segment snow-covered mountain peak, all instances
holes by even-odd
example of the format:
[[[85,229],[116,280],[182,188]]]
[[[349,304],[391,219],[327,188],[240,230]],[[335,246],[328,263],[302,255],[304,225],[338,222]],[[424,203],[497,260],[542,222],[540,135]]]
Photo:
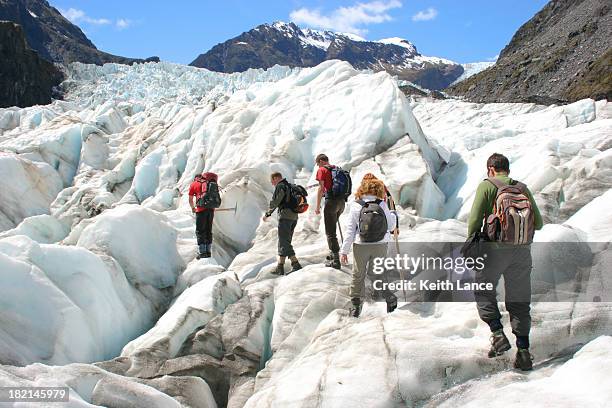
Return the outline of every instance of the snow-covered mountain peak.
[[[389,37],[391,38],[386,38],[376,41],[383,44],[385,44],[396,45],[405,48],[409,50],[413,53],[417,53],[416,47],[412,43],[405,39],[398,37]]]
[[[366,42],[367,40],[355,34],[349,33],[338,32],[327,30],[320,30],[308,28],[301,28],[292,22],[289,23],[281,21],[277,21],[273,23],[264,25],[267,27],[275,29],[280,32],[289,37],[298,37],[304,46],[309,45],[314,46],[323,50],[327,50],[333,41],[341,41],[347,39],[353,41]]]
[[[385,71],[403,80],[407,80],[425,88],[438,90],[443,89],[459,77],[463,72],[463,67],[456,63],[442,58],[421,56],[412,42],[397,37],[387,38],[377,41],[365,39],[355,34],[300,27],[292,22],[277,21],[272,23],[263,24],[215,46],[205,53],[199,55],[190,65],[219,72],[242,72],[249,68],[268,68],[278,65],[293,67],[310,67],[315,66],[326,60],[341,60],[349,62],[354,68],[362,70]]]

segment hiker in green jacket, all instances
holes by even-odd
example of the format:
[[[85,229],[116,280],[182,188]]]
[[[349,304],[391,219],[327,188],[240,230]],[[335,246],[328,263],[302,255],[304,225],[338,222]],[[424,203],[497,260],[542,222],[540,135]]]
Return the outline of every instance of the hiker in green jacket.
[[[272,273],[278,275],[284,275],[284,266],[286,258],[290,257],[292,269],[292,273],[302,268],[295,254],[292,244],[292,238],[297,224],[298,214],[290,208],[288,206],[290,191],[290,184],[279,172],[271,173],[271,182],[275,189],[267,211],[263,218],[263,222],[267,220],[277,208],[279,209],[278,234],[278,263],[276,269]]]
[[[514,367],[523,370],[532,370],[532,359],[529,350],[529,334],[531,326],[530,308],[532,259],[529,243],[523,244],[498,245],[488,252],[484,269],[475,271],[475,280],[479,283],[492,283],[493,290],[488,291],[484,290],[474,292],[480,318],[489,325],[491,332],[491,349],[488,354],[489,358],[499,356],[512,347],[504,333],[497,302],[496,289],[500,277],[504,275],[506,308],[509,312],[512,331],[516,337],[517,352]],[[520,187],[522,193],[516,197],[523,197],[522,205],[527,206],[529,201],[533,217],[530,216],[527,222],[534,225],[527,225],[523,231],[529,231],[532,237],[533,231],[541,229],[543,224],[542,218],[536,203],[529,189],[525,186],[509,177],[509,160],[503,155],[495,153],[487,161],[487,178],[478,185],[468,222],[468,236],[480,232],[483,224],[494,212],[498,190],[508,185]]]

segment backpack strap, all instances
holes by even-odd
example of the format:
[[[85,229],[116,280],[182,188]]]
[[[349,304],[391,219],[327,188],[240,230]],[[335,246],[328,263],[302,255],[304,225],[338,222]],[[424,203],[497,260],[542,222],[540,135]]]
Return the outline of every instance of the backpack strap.
[[[506,184],[497,178],[495,177],[489,177],[484,180],[491,182],[497,189],[500,189],[507,185],[508,184]]]
[[[527,190],[527,186],[523,183],[515,180],[512,180],[511,184],[506,184],[500,180],[494,177],[490,177],[486,179],[484,179],[490,182],[496,186],[498,190],[508,186],[512,186],[517,188],[521,191],[520,192],[524,194]]]
[[[291,196],[291,188],[290,184],[286,179],[282,179],[277,185],[277,188],[280,188],[284,190],[285,197],[284,202],[284,207],[288,206],[290,202]]]
[[[362,199],[358,199],[360,200],[354,200],[363,207],[366,206],[371,203],[375,203],[379,205],[381,204],[383,200],[379,199],[375,199],[377,200],[367,202]]]
[[[512,185],[518,188],[522,194],[524,194],[526,193],[527,187],[524,183],[517,181]]]

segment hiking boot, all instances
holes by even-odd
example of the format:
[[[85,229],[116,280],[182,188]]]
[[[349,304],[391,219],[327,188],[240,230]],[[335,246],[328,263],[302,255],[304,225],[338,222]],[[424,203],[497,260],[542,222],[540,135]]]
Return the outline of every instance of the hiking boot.
[[[397,307],[397,298],[395,295],[391,295],[386,299],[387,309],[387,313],[392,313]]]
[[[350,309],[350,315],[356,318],[360,317],[361,307],[362,309],[361,299],[357,298],[354,298],[350,301],[352,302],[352,306]]]
[[[495,330],[491,335],[490,342],[491,340],[491,348],[488,353],[488,357],[491,358],[495,357],[500,356],[504,353],[511,348],[511,346],[507,338],[502,330]]]
[[[334,268],[339,270],[340,268],[341,270],[341,265],[340,260],[339,253],[335,253],[332,255],[332,259],[326,262],[325,265],[325,266]]]
[[[295,272],[301,269],[302,269],[302,267],[298,260],[297,262],[292,262],[291,265],[292,268],[291,273]]]
[[[272,274],[277,275],[281,275],[281,276],[285,274],[284,271],[284,264],[277,264],[277,266],[275,270],[271,272]]]
[[[206,244],[199,244],[198,247],[198,253],[196,257],[198,260],[205,257],[206,249]]]
[[[212,244],[201,244],[199,245],[198,246],[198,254],[195,259],[210,258],[211,256],[211,250]]]
[[[514,363],[514,368],[519,369],[523,371],[529,371],[533,369],[533,364],[532,362],[533,358],[528,349],[518,349]]]

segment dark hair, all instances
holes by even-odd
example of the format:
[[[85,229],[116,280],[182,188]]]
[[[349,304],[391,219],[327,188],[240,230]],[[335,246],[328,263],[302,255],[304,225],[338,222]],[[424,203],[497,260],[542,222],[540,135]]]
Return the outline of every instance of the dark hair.
[[[320,154],[318,154],[315,159],[315,162],[318,164],[320,161],[329,162],[329,160],[328,156],[322,153]]]
[[[488,158],[487,163],[487,168],[492,167],[494,168],[496,172],[505,172],[509,173],[510,169],[509,162],[508,158],[503,155],[498,153],[494,153]]]
[[[271,179],[277,178],[281,178],[282,179],[283,177],[281,173],[279,172],[275,172],[273,173],[272,173],[270,177],[271,177]]]

